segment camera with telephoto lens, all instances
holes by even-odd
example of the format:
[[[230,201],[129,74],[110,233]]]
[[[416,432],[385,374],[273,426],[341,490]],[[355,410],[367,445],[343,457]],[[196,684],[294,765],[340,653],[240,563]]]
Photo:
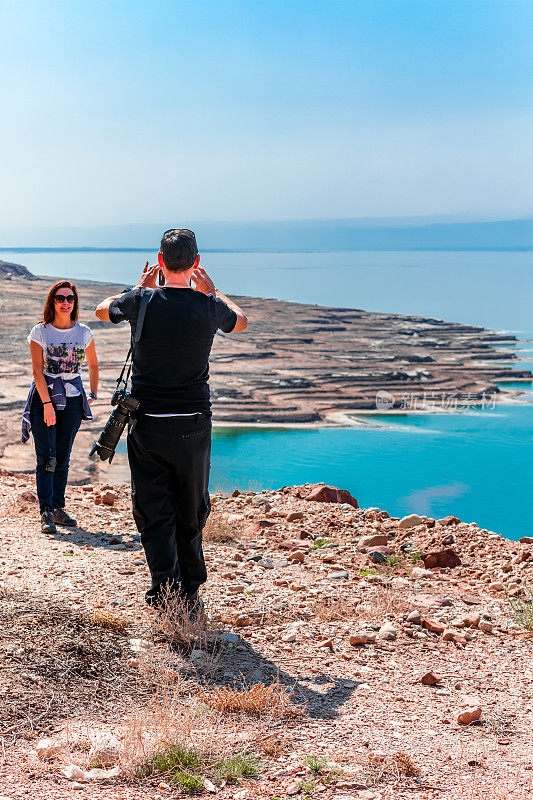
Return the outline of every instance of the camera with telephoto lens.
[[[111,400],[111,405],[116,406],[109,417],[100,435],[98,440],[94,445],[90,453],[90,457],[96,452],[102,461],[108,460],[111,464],[118,443],[125,427],[129,420],[132,413],[138,410],[140,402],[124,389],[117,389],[114,393]]]

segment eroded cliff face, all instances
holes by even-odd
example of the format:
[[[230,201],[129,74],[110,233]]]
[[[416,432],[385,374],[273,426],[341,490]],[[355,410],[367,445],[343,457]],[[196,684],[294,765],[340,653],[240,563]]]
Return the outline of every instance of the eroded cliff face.
[[[261,298],[237,298],[249,317],[249,328],[242,334],[216,336],[210,362],[214,422],[243,424],[325,425],[350,424],[350,412],[421,410],[448,411],[492,399],[502,403],[518,393],[501,391],[494,381],[531,377],[530,371],[513,371],[497,362],[504,355],[492,345],[503,342],[512,345],[516,337],[477,327],[423,317],[370,312],[357,309],[329,308]],[[20,418],[31,379],[31,366],[26,335],[41,316],[44,299],[55,278],[33,277],[16,264],[0,272],[1,309],[0,322],[0,409],[3,418],[0,433],[0,464],[8,469],[31,470],[34,464],[33,447],[19,445]],[[77,280],[81,304],[80,320],[94,329],[101,370],[100,399],[93,407],[95,420],[82,426],[73,450],[70,479],[80,483],[92,476],[105,478],[107,467],[88,460],[88,453],[110,411],[109,401],[128,346],[129,326],[100,323],[94,316],[94,308],[101,299],[124,288],[120,285]],[[15,267],[23,272],[7,272]],[[505,353],[506,361],[515,355]]]

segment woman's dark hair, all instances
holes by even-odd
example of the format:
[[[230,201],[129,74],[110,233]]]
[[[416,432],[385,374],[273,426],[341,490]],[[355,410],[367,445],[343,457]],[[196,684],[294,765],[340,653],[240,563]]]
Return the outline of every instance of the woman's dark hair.
[[[70,315],[70,319],[74,322],[78,320],[79,306],[78,293],[75,285],[67,280],[63,280],[56,283],[50,290],[46,300],[43,312],[43,319],[40,321],[45,324],[49,323],[53,323],[55,316],[54,299],[57,291],[62,288],[70,288],[75,298],[73,308]]]
[[[166,267],[169,271],[176,272],[185,271],[192,267],[198,254],[198,250],[195,235],[193,231],[186,229],[169,229],[163,235],[161,241],[160,250]]]

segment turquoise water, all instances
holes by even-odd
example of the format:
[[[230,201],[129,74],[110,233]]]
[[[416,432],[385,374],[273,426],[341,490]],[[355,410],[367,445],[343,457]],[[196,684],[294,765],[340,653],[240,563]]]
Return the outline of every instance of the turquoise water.
[[[259,484],[264,488],[323,481],[335,486],[349,489],[363,507],[378,506],[395,516],[417,513],[438,517],[453,513],[463,520],[500,533],[512,539],[533,534],[528,512],[533,484],[531,461],[533,446],[532,407],[509,406],[475,414],[410,416],[402,418],[384,415],[375,419],[395,425],[393,429],[331,429],[287,431],[223,429],[214,432],[212,456],[212,486],[254,488]]]
[[[213,438],[212,487],[269,487],[323,481],[350,490],[362,506],[379,506],[395,516],[416,512],[438,517],[451,513],[513,539],[533,534],[528,521],[533,487],[533,403],[527,406],[504,406],[471,414],[379,417],[380,422],[392,424],[393,428],[300,430],[218,429]],[[347,253],[208,253],[203,262],[223,291],[243,295],[276,297],[287,300],[428,316],[510,331],[522,339],[533,338],[532,322],[533,294],[532,253],[508,252],[351,252]],[[154,253],[0,253],[0,258],[24,264],[37,274],[134,283],[139,269]],[[533,342],[521,342],[522,363],[510,362],[515,367],[533,368]],[[533,390],[531,384],[512,383],[515,388]]]

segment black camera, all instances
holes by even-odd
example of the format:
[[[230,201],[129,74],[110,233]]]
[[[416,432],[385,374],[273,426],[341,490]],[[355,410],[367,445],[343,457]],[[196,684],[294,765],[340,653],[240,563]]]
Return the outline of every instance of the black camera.
[[[94,445],[90,453],[90,457],[96,452],[102,461],[108,460],[111,464],[118,443],[125,427],[129,420],[132,413],[138,410],[140,402],[124,389],[117,389],[114,393],[111,400],[112,406],[116,406],[109,417],[100,435],[98,440]]]

